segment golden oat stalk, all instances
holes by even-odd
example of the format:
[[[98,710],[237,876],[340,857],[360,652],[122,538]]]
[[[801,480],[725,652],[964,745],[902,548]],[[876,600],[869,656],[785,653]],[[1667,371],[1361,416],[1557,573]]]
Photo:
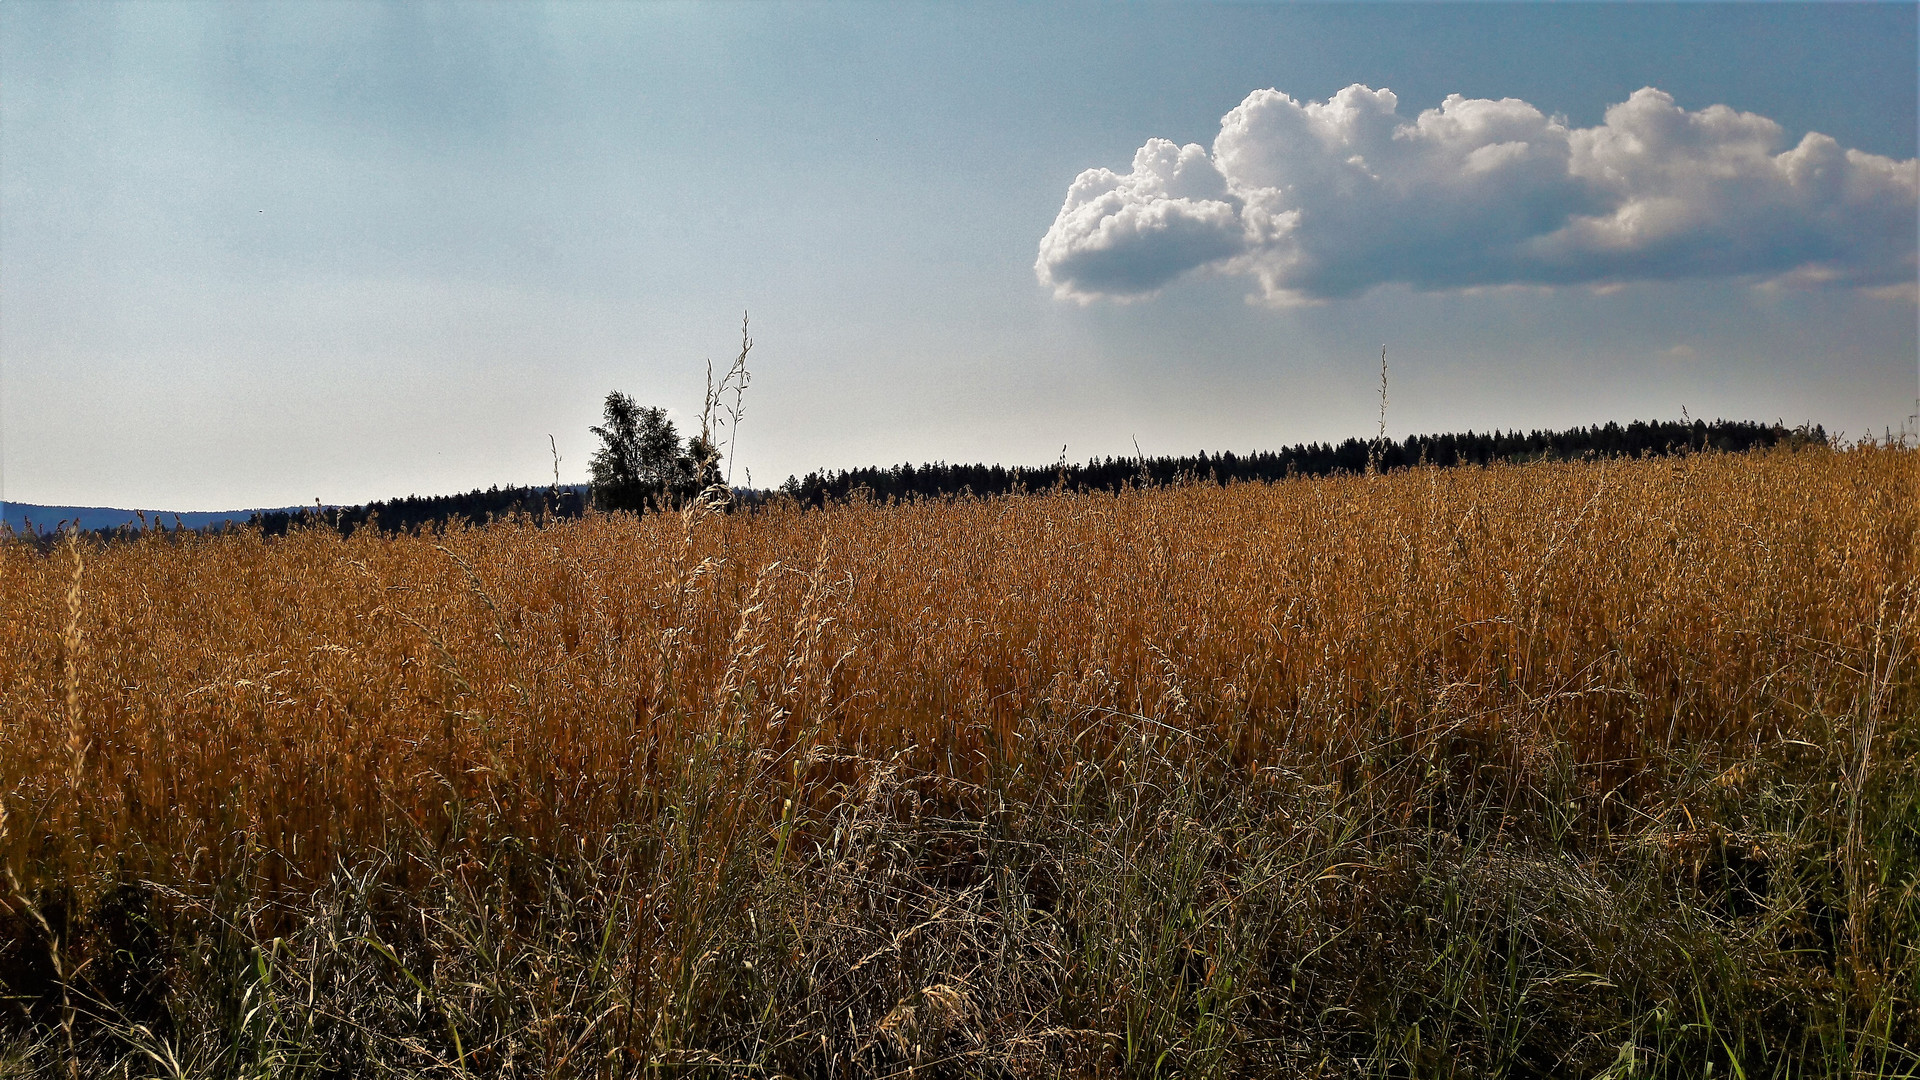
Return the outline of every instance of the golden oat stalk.
[[[68,618],[61,637],[66,716],[68,733],[67,746],[70,765],[67,777],[70,788],[77,794],[84,769],[87,745],[79,688],[79,659],[84,643],[81,621],[82,607],[82,580],[85,568],[76,531],[69,536],[68,548],[73,564],[73,570],[66,596]]]

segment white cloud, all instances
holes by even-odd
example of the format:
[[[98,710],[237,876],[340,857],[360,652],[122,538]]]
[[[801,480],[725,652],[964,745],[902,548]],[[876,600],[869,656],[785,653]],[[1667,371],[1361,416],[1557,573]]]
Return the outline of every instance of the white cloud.
[[[1041,242],[1038,269],[1042,282],[1053,286],[1061,298],[1125,297],[1147,295],[1185,271],[1236,255],[1243,247],[1240,211],[1206,150],[1194,143],[1181,148],[1164,139],[1152,139],[1136,153],[1131,173],[1123,176],[1103,168],[1083,171],[1071,187],[1055,225]]]
[[[1920,213],[1920,165],[1844,148],[1829,137],[1811,132],[1792,147],[1773,120],[1717,105],[1692,113],[1651,87],[1610,108],[1601,126],[1575,129],[1519,99],[1469,99],[1455,95],[1408,121],[1392,92],[1354,84],[1325,102],[1299,102],[1275,90],[1256,91],[1225,116],[1211,152],[1154,138],[1141,148],[1126,175],[1098,168],[1081,173],[1040,246],[1035,273],[1063,299],[1134,298],[1150,295],[1184,273],[1201,269],[1252,275],[1269,303],[1295,303],[1350,296],[1392,281],[1428,291],[1514,285],[1618,284],[1679,278],[1732,277],[1790,287],[1862,287],[1880,296],[1903,290],[1916,279],[1916,215]]]

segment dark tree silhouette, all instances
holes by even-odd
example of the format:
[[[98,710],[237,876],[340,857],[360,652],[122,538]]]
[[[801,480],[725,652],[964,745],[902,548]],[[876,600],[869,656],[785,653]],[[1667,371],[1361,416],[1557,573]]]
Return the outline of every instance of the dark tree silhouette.
[[[699,435],[689,436],[680,465],[680,486],[674,493],[677,502],[684,502],[709,489],[717,487],[725,489],[727,485],[719,466],[721,451],[713,443]]]
[[[606,424],[589,429],[603,441],[589,462],[596,505],[603,509],[643,512],[652,505],[676,501],[688,494],[695,474],[677,431],[661,407],[642,407],[624,393],[612,391],[605,400],[603,415]]]

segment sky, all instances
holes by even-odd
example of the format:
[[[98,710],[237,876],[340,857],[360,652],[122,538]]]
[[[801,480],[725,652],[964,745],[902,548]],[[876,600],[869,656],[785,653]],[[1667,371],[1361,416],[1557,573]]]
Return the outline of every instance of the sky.
[[[1547,427],[1683,416],[1819,423],[1851,437],[1913,425],[1920,385],[1915,256],[1920,41],[1914,4],[819,5],[15,3],[0,6],[0,491],[12,501],[188,510],[335,503],[549,480],[583,481],[603,398],[617,388],[695,428],[709,361],[724,370],[750,317],[752,379],[735,447],[735,480],[765,487],[813,469],[932,460],[1037,463],[1109,455],[1255,449],[1373,434],[1379,421],[1379,348],[1389,349],[1388,434]]]

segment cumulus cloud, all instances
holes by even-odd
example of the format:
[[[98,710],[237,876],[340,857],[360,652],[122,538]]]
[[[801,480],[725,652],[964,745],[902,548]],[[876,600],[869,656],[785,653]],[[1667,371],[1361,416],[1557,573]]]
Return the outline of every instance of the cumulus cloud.
[[[1225,116],[1211,150],[1154,138],[1138,151],[1127,174],[1094,168],[1080,174],[1040,246],[1035,273],[1063,299],[1149,297],[1181,274],[1203,270],[1251,275],[1269,303],[1295,303],[1350,296],[1396,281],[1425,291],[1511,285],[1606,285],[1679,278],[1732,277],[1790,286],[1844,286],[1896,291],[1915,281],[1920,164],[1851,150],[1816,132],[1789,146],[1782,127],[1768,118],[1717,105],[1692,113],[1651,87],[1608,109],[1601,125],[1577,129],[1521,100],[1450,98],[1408,120],[1393,92],[1354,84],[1324,102],[1300,102],[1275,90],[1256,91]]]
[[[1165,139],[1152,139],[1136,153],[1130,174],[1121,175],[1106,169],[1086,170],[1077,178],[1053,227],[1041,241],[1039,265],[1043,279],[1069,294],[1137,295],[1152,292],[1187,270],[1238,255],[1244,248],[1241,208],[1205,149],[1196,144],[1180,147]]]

